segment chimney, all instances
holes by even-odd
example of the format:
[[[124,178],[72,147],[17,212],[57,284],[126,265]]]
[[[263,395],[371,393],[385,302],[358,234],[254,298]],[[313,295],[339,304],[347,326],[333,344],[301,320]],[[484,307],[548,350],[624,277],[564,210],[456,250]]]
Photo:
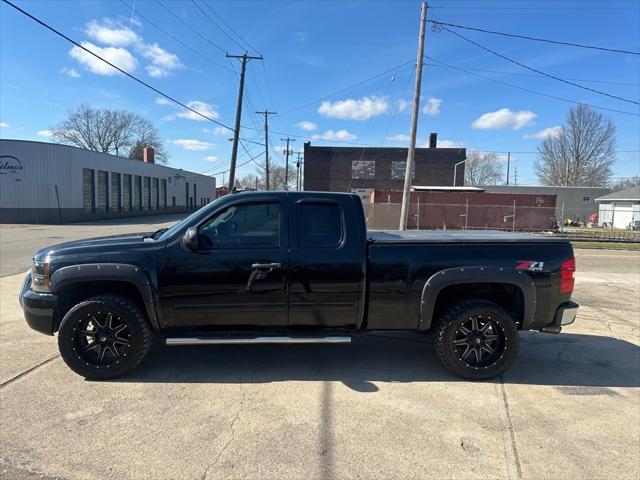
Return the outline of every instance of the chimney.
[[[153,164],[155,163],[154,156],[155,155],[155,151],[152,147],[146,146],[143,149],[143,159],[144,163]]]
[[[429,134],[429,148],[437,148],[437,133],[433,132]]]

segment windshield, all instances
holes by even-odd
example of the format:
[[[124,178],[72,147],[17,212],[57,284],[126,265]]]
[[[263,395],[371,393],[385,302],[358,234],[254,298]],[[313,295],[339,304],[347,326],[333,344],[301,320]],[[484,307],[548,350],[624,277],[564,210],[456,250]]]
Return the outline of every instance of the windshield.
[[[173,234],[182,229],[191,222],[202,213],[202,209],[201,209],[194,212],[183,219],[165,231],[159,236],[158,235],[157,240],[161,241],[170,238]],[[219,202],[219,200],[224,197],[220,197],[209,204],[205,208],[209,209],[213,205]]]

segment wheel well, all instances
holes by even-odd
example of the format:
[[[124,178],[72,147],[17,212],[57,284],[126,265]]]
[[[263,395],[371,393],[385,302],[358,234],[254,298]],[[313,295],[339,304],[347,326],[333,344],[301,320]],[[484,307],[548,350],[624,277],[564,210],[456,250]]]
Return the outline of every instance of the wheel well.
[[[144,307],[144,301],[138,289],[132,283],[117,281],[92,281],[88,282],[79,282],[68,285],[62,288],[57,294],[58,298],[56,308],[54,322],[54,331],[57,331],[62,320],[68,311],[74,306],[82,301],[94,296],[104,294],[116,294],[125,297],[134,302],[139,306],[142,313],[148,322],[146,309]]]
[[[521,326],[524,313],[524,296],[522,290],[516,285],[508,283],[464,283],[447,286],[440,291],[436,299],[433,312],[433,319],[440,318],[451,306],[467,299],[476,298],[487,300],[498,305],[512,314]]]

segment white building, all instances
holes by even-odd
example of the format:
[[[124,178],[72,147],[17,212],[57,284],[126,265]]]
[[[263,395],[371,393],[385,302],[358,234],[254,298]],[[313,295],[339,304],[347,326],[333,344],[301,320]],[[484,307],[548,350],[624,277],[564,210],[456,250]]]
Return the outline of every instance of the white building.
[[[53,143],[0,139],[0,223],[63,223],[106,218],[155,214],[193,210],[215,199],[215,178],[208,176],[155,164],[153,148],[145,149],[145,161],[139,161]]]
[[[596,201],[599,205],[599,217],[598,222],[599,226],[613,226],[613,228],[625,228],[633,221],[640,221],[640,184],[628,189],[612,193],[596,199]]]

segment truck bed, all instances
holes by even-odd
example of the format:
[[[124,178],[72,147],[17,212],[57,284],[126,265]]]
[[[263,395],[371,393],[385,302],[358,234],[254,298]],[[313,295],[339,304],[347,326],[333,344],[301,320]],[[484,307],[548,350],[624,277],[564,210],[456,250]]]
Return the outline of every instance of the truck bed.
[[[566,239],[555,237],[549,234],[540,234],[536,235],[524,233],[487,230],[410,230],[406,231],[367,231],[367,238],[369,242],[374,244],[397,243],[439,243],[443,242],[454,243],[520,243],[524,242],[529,243],[567,242]]]

